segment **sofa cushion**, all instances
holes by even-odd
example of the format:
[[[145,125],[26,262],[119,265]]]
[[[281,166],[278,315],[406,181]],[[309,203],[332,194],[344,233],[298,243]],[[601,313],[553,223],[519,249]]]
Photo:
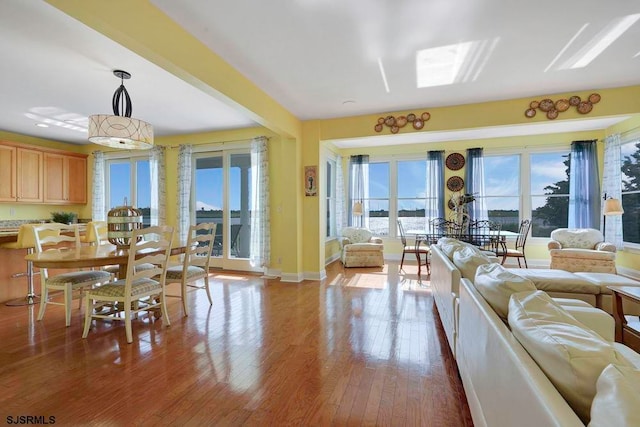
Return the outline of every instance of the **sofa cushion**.
[[[348,252],[382,252],[384,248],[383,244],[371,243],[354,243],[348,245]]]
[[[599,335],[585,327],[555,302],[545,292],[537,291],[533,293],[517,293],[512,295],[509,307],[508,321],[514,336],[523,346],[585,424],[589,421],[591,404],[596,392],[596,382],[604,368],[611,363],[630,366],[629,362],[615,350],[612,344],[602,339]]]
[[[514,268],[508,270],[517,275],[530,279],[534,284],[538,290],[542,290],[548,292],[576,293],[599,295],[600,291],[600,286],[586,279],[568,271],[549,269],[518,269]]]
[[[476,272],[478,266],[491,263],[490,262],[489,258],[474,247],[464,246],[453,252],[453,264],[460,270],[461,276],[470,280],[474,280]]]
[[[597,251],[588,249],[576,248],[569,248],[567,249],[554,249],[550,250],[550,255],[555,257],[562,258],[575,258],[583,260],[616,260],[616,252],[601,251]]]
[[[503,320],[507,320],[510,297],[514,293],[527,291],[532,292],[536,292],[536,287],[530,280],[514,274],[499,264],[494,263],[477,266],[474,284],[480,293],[493,309]]]
[[[612,294],[612,291],[606,286],[633,286],[640,287],[640,282],[623,276],[609,273],[589,272],[576,272],[574,274],[600,286],[601,294]]]
[[[640,426],[640,370],[624,366],[609,364],[602,372],[597,381],[597,392],[592,402],[590,427],[629,426]]]

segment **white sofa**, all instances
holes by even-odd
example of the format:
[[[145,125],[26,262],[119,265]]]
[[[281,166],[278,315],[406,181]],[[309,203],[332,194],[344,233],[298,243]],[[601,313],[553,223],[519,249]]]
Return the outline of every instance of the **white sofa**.
[[[469,276],[476,266],[470,270],[459,262],[464,274],[439,245],[431,245],[431,279],[432,293],[449,345],[456,360],[463,383],[475,426],[583,426],[584,423],[512,333],[508,325],[487,302],[471,281],[460,276]],[[568,313],[607,342],[613,341],[613,319],[607,314],[578,300],[554,299]],[[634,361],[636,367],[640,366],[640,355],[620,344],[612,344],[618,351]]]

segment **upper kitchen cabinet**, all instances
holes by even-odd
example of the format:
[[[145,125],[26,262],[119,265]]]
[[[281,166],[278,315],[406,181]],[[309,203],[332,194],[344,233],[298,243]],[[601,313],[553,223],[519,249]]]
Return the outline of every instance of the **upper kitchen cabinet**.
[[[26,149],[22,148],[17,148],[17,163],[16,167],[17,173],[17,202],[39,203],[43,203],[43,152],[39,150]]]
[[[82,204],[86,203],[87,181],[87,161],[85,156],[81,155],[70,155],[44,152],[44,202],[54,204]]]
[[[0,202],[9,202],[16,201],[17,188],[16,181],[16,153],[17,149],[16,147],[0,145]]]
[[[13,202],[59,204],[87,204],[87,155],[46,148],[34,147],[23,144],[1,141],[0,146],[0,202]]]

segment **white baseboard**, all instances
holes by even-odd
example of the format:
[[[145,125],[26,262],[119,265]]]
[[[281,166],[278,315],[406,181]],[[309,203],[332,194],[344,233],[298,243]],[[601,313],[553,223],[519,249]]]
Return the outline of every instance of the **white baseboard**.
[[[281,282],[287,282],[298,283],[303,281],[304,277],[303,273],[285,273],[283,272],[280,277]]]
[[[304,272],[303,276],[305,281],[306,280],[314,280],[318,281],[325,280],[327,277],[326,271],[327,270],[323,269],[321,271],[317,272]]]

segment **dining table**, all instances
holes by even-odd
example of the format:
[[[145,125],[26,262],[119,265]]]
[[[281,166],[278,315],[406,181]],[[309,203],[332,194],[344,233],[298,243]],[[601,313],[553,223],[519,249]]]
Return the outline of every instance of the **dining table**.
[[[74,248],[55,248],[26,255],[25,260],[32,262],[34,267],[42,268],[63,269],[74,269],[96,267],[100,267],[110,265],[118,265],[118,279],[125,279],[129,255],[129,248],[120,248],[112,244],[104,244],[102,245],[84,245]],[[186,252],[186,246],[176,246],[171,248],[171,256],[182,254]]]
[[[483,241],[487,239],[494,240],[496,247],[500,246],[503,257],[503,263],[506,256],[507,248],[506,244],[507,238],[511,239],[517,237],[520,233],[503,230],[488,230],[484,231],[480,234],[434,232],[431,230],[408,230],[406,234],[415,236],[415,246],[424,245],[429,246],[437,243],[440,238],[445,237],[451,237],[465,242],[472,243],[479,241]],[[421,266],[427,264],[428,258],[424,264],[418,258],[418,275],[420,276],[421,271]]]

